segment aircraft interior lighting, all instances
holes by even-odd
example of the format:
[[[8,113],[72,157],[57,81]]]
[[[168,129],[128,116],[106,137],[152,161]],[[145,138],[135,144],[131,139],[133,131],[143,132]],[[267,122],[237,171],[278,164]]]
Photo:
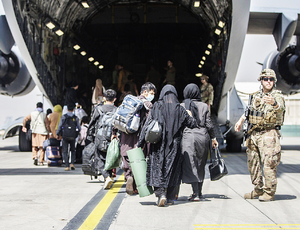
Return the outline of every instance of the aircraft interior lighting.
[[[55,26],[52,22],[48,22],[47,24],[46,22],[46,25],[51,31],[54,27],[55,29]]]
[[[215,34],[220,35],[221,34],[221,30],[220,29],[216,29],[215,32]]]
[[[80,48],[81,47],[77,44],[74,46],[72,47],[76,50],[79,50]]]
[[[200,1],[195,1],[194,3],[194,7],[200,7]]]
[[[87,2],[86,1],[84,1],[82,2],[81,3],[84,8],[89,8],[89,6]]]
[[[61,36],[65,33],[63,31],[59,29],[60,30],[55,31],[55,33],[59,36]]]

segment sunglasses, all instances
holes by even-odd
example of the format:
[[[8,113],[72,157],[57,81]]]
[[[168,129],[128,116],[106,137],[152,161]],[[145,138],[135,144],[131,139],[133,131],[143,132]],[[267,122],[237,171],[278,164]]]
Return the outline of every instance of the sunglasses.
[[[270,82],[274,81],[274,78],[262,78],[263,81],[272,81]]]

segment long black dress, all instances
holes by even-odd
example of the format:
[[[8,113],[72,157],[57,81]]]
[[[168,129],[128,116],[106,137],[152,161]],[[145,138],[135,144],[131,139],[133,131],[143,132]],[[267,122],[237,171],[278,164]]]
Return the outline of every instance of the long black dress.
[[[215,138],[214,129],[210,116],[209,109],[206,103],[195,101],[195,105],[197,106],[200,120],[200,123],[198,127],[193,129],[187,128],[184,129],[182,141],[182,152],[184,156],[182,181],[184,183],[203,182],[205,173],[205,167],[208,155],[209,140]]]
[[[155,103],[152,110],[149,115],[140,136],[138,146],[143,146],[145,136],[146,128],[153,119],[159,120],[163,128],[162,139],[158,143],[150,145],[149,158],[147,162],[147,185],[154,187],[156,196],[164,194],[167,188],[167,199],[174,199],[175,195],[173,191],[175,187],[179,185],[181,180],[181,168],[183,157],[181,153],[181,146],[182,132],[185,127],[193,128],[197,126],[196,120],[190,116],[182,106],[178,102],[176,89],[170,85],[166,85],[162,90],[158,102]]]
[[[201,101],[201,95],[199,87],[195,84],[191,83],[186,86],[183,92],[184,100],[182,104],[186,109],[191,111],[193,116],[197,121],[198,126],[194,129],[185,128],[183,133],[182,144],[182,151],[184,158],[182,166],[183,175],[182,176],[182,183],[189,183],[192,185],[193,193],[189,200],[199,200],[202,195],[202,188],[205,172],[205,167],[207,159],[208,154],[208,150],[210,138],[215,138],[214,129],[210,116],[208,105],[202,102]]]

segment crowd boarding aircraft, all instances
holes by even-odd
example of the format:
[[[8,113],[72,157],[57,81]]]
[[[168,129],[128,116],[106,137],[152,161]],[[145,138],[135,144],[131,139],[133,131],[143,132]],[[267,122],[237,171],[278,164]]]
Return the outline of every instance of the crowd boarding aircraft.
[[[35,83],[52,105],[63,102],[65,89],[70,82],[77,81],[82,89],[89,89],[98,77],[103,79],[104,85],[110,85],[112,72],[116,63],[123,63],[125,68],[133,72],[137,82],[140,86],[153,63],[160,71],[169,59],[173,59],[177,72],[177,89],[180,94],[187,83],[198,81],[202,73],[210,77],[209,82],[214,86],[214,100],[211,112],[220,145],[225,147],[225,141],[229,151],[240,151],[243,134],[234,132],[232,127],[244,111],[244,106],[237,94],[234,85],[240,59],[246,34],[273,34],[278,49],[267,57],[264,66],[275,70],[278,78],[277,87],[287,94],[299,93],[300,85],[300,18],[295,9],[277,9],[272,12],[250,11],[250,0],[87,0],[2,0],[4,13],[0,18],[0,81],[1,85],[0,93],[4,95],[21,95],[31,91]],[[30,148],[21,131],[19,137],[20,150],[29,150]],[[20,124],[16,124],[6,131],[5,137],[17,134],[20,129]],[[297,35],[297,45],[289,46],[292,35]],[[16,51],[16,44],[20,52]],[[27,67],[26,71],[21,70]]]

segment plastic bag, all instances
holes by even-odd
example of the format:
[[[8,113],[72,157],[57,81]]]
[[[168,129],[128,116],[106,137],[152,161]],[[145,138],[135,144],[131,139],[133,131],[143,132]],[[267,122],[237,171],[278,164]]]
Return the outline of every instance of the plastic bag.
[[[85,116],[87,116],[87,114],[82,108],[78,108],[75,110],[75,114],[78,118],[80,120]]]
[[[114,138],[109,145],[107,151],[105,166],[105,170],[111,170],[111,169],[119,167],[121,159],[120,150],[119,141],[115,138]]]

